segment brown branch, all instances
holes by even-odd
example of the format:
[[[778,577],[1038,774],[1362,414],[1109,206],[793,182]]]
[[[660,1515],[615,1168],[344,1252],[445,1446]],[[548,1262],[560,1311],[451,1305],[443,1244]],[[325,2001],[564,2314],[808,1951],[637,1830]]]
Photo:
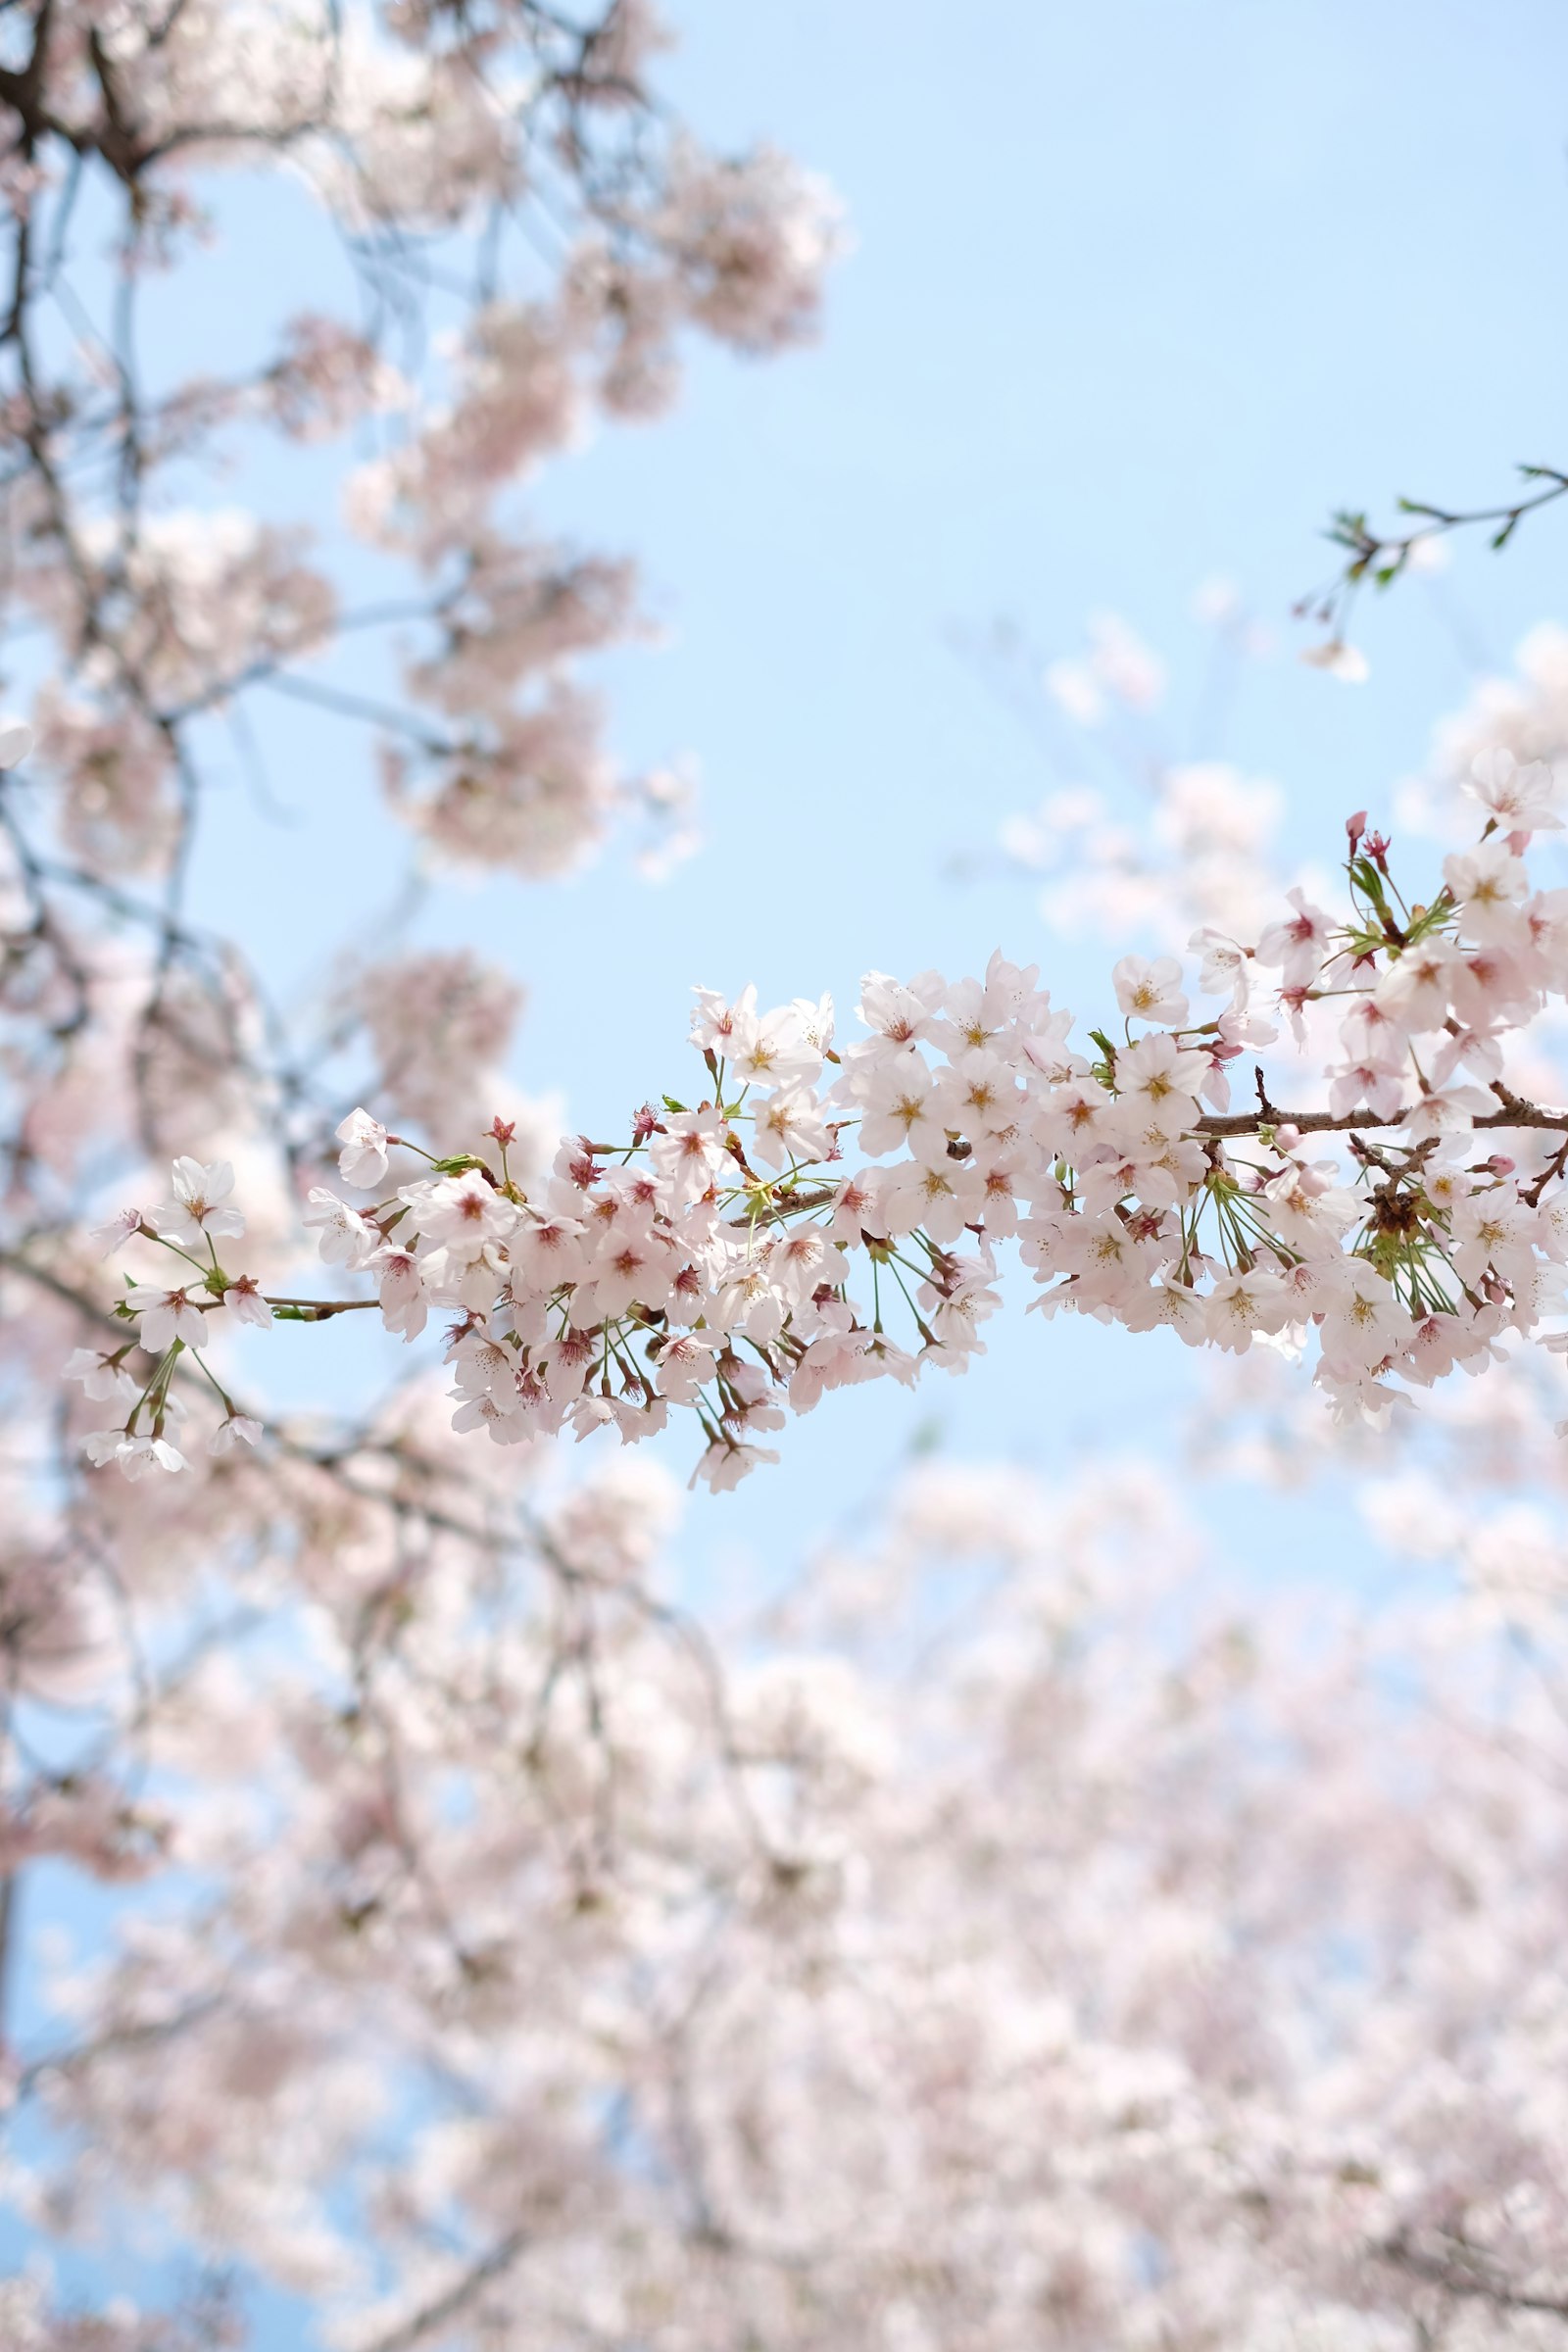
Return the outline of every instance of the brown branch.
[[[1409,1109],[1388,1116],[1360,1109],[1342,1115],[1323,1110],[1273,1113],[1266,1122],[1259,1113],[1206,1114],[1192,1124],[1191,1133],[1218,1137],[1244,1137],[1255,1135],[1261,1125],[1293,1126],[1300,1133],[1354,1133],[1366,1129],[1399,1128],[1411,1114]],[[1568,1112],[1512,1099],[1505,1108],[1474,1118],[1474,1130],[1535,1129],[1568,1136]]]

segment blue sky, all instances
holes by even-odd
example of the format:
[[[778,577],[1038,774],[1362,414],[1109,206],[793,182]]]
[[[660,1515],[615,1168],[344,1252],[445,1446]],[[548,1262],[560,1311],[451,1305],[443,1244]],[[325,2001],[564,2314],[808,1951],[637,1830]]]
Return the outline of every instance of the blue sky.
[[[702,760],[708,848],[663,888],[649,891],[615,856],[564,889],[500,881],[442,894],[422,936],[472,943],[514,968],[532,996],[515,1072],[595,1129],[685,1076],[688,987],[758,982],[766,1002],[831,987],[848,1012],[861,968],[975,970],[999,942],[1093,1017],[1104,954],[1049,937],[1024,880],[953,880],[951,853],[983,845],[1047,783],[1030,743],[949,650],[950,628],[1010,612],[1050,652],[1076,648],[1089,610],[1115,608],[1175,664],[1178,706],[1196,685],[1195,585],[1222,572],[1282,631],[1282,656],[1249,677],[1227,750],[1285,786],[1303,852],[1421,763],[1433,719],[1464,695],[1466,661],[1418,582],[1364,618],[1372,680],[1348,690],[1296,662],[1288,608],[1329,565],[1316,532],[1335,503],[1494,497],[1515,459],[1568,459],[1568,15],[1541,0],[1319,0],[1313,5],[1154,0],[671,0],[682,42],[661,78],[705,136],[739,144],[765,134],[828,174],[845,197],[856,249],[832,279],[821,345],[764,368],[698,352],[682,407],[656,428],[609,433],[548,474],[531,505],[554,527],[640,557],[668,643],[610,664],[616,742],[632,764],[689,750]],[[784,1566],[800,1545],[879,1486],[916,1428],[936,1418],[950,1446],[1050,1462],[1159,1427],[1180,1400],[1186,1365],[1176,1347],[1025,1317],[1015,1309],[966,1381],[839,1396],[787,1435],[785,1468],[690,1510],[688,1553],[699,1581]],[[274,781],[296,821],[271,823],[239,789],[223,795],[197,882],[207,911],[238,926],[281,985],[308,989],[337,929],[389,895],[398,863],[355,732],[293,710],[265,722]],[[227,240],[182,296],[209,327],[247,320],[259,270],[305,302],[318,275],[293,197],[234,195]],[[1502,560],[1463,557],[1447,587],[1498,662],[1532,620],[1564,613],[1568,519],[1544,518]],[[270,1342],[313,1350],[307,1384],[328,1397],[356,1374],[364,1342],[337,1327]],[[1344,1533],[1328,1501],[1296,1524],[1303,1560]],[[1255,1531],[1256,1498],[1234,1496],[1221,1514],[1239,1541]]]

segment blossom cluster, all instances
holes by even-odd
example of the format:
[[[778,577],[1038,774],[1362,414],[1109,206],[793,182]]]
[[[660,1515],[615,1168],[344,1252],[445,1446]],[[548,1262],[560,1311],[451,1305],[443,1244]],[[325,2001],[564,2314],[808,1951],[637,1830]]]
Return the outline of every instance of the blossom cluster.
[[[757,1442],[833,1388],[967,1364],[998,1302],[999,1248],[1015,1240],[1047,1312],[1072,1311],[1232,1352],[1316,1341],[1316,1379],[1341,1416],[1384,1420],[1396,1400],[1566,1309],[1568,1116],[1520,1100],[1502,1079],[1505,1041],[1568,989],[1568,892],[1533,890],[1523,854],[1533,832],[1559,826],[1552,770],[1480,756],[1471,786],[1487,819],[1473,848],[1450,856],[1430,905],[1402,896],[1383,838],[1348,820],[1348,907],[1338,918],[1294,889],[1281,915],[1248,943],[1209,927],[1193,938],[1199,991],[1229,1000],[1207,1018],[1195,1015],[1179,959],[1123,956],[1112,972],[1121,1035],[1091,1029],[1084,1053],[1033,968],[993,957],[982,979],[866,977],[858,1010],[864,1035],[838,1049],[829,1000],[760,1011],[751,989],[732,1002],[701,989],[691,1036],[708,1080],[700,1100],[644,1104],[623,1141],[564,1140],[546,1184],[529,1194],[510,1172],[513,1127],[498,1117],[476,1151],[435,1158],[411,1182],[392,1181],[392,1154],[409,1147],[362,1107],[340,1124],[340,1175],[369,1205],[317,1186],[304,1211],[325,1263],[374,1278],[382,1323],[408,1340],[445,1314],[459,1428],[507,1444],[610,1425],[627,1442],[662,1429],[672,1406],[693,1411],[707,1442],[697,1475],[725,1488],[774,1452]],[[173,1288],[134,1282],[117,1306],[157,1367],[141,1388],[122,1368],[132,1345],[77,1370],[132,1400],[125,1423],[87,1442],[131,1474],[179,1462],[164,1431],[172,1366],[218,1320],[332,1314],[370,1300],[272,1301],[220,1265],[217,1243],[240,1232],[228,1169],[179,1161],[172,1205],[110,1227],[111,1244],[135,1233],[185,1255],[194,1273]],[[1255,1107],[1231,1109],[1232,1065],[1321,1006],[1338,1016],[1323,1107],[1278,1111],[1257,1068]],[[260,1433],[230,1406],[214,1445]],[[1344,1137],[1344,1159],[1320,1157],[1314,1137]]]

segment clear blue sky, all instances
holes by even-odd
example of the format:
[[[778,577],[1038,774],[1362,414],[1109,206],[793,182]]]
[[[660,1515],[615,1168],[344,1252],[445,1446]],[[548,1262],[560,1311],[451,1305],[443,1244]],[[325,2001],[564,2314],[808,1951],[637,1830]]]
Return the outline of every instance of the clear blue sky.
[[[1275,619],[1328,565],[1315,534],[1334,503],[1494,496],[1515,459],[1568,459],[1568,14],[1543,0],[670,0],[684,45],[662,71],[667,92],[707,137],[771,137],[831,176],[848,204],[857,249],[832,281],[821,346],[765,368],[700,353],[679,412],[654,429],[611,433],[550,473],[534,506],[555,526],[639,555],[671,643],[612,662],[616,742],[633,764],[690,748],[704,767],[707,851],[655,893],[612,858],[564,890],[501,882],[443,896],[424,932],[508,960],[532,990],[516,1075],[595,1127],[684,1076],[688,986],[760,984],[765,1001],[831,987],[848,1012],[861,967],[977,969],[999,942],[1089,1013],[1103,956],[1049,938],[1025,882],[953,883],[946,862],[1043,790],[1032,750],[945,647],[948,626],[1010,612],[1051,651],[1073,648],[1088,609],[1117,608],[1194,682],[1193,587],[1221,571]],[[689,1556],[710,1568],[782,1564],[936,1413],[952,1446],[1059,1460],[1076,1442],[1112,1443],[1121,1415],[1141,1434],[1178,1401],[1186,1362],[1176,1349],[1014,1313],[966,1382],[837,1397],[787,1436],[787,1465],[733,1497],[692,1504]],[[294,712],[269,726],[276,780],[301,821],[270,826],[238,791],[225,797],[199,881],[212,911],[234,918],[280,980],[307,983],[345,915],[389,890],[395,864],[352,732]],[[1281,658],[1250,683],[1228,748],[1286,786],[1302,847],[1357,804],[1384,805],[1467,683],[1454,643],[1416,585],[1368,616],[1372,683],[1353,692]],[[1533,619],[1564,613],[1568,522],[1546,517],[1500,563],[1476,553],[1450,578],[1498,659]],[[258,270],[294,270],[294,207],[278,195],[231,206],[234,240],[207,269],[203,316],[244,318]],[[320,1394],[348,1375],[356,1341],[334,1327],[307,1344]],[[1302,1544],[1333,1543],[1333,1515],[1303,1519]],[[1243,1534],[1254,1504],[1239,1496],[1224,1515]]]

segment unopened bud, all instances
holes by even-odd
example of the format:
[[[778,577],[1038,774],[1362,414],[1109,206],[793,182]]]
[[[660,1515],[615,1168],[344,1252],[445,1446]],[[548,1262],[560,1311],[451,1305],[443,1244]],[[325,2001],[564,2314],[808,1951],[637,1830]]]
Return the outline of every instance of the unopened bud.
[[[1290,1154],[1296,1151],[1301,1140],[1299,1128],[1291,1123],[1284,1123],[1276,1127],[1275,1138],[1277,1147],[1282,1153]]]
[[[1365,831],[1367,819],[1367,811],[1362,809],[1349,816],[1346,821],[1346,827],[1351,854],[1353,855]]]

